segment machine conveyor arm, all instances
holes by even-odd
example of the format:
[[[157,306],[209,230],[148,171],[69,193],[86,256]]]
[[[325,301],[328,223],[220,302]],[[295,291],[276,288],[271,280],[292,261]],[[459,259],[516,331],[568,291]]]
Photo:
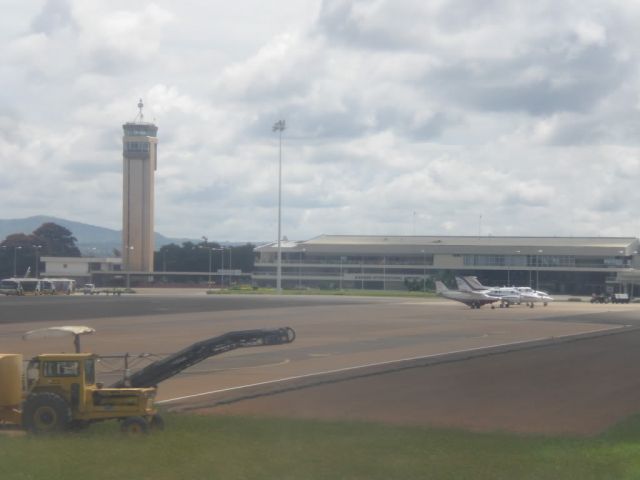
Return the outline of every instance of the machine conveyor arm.
[[[289,327],[268,330],[248,330],[231,332],[195,343],[174,354],[153,363],[133,374],[126,380],[121,380],[112,385],[112,388],[122,388],[128,386],[138,388],[154,386],[176,375],[185,369],[194,365],[210,357],[230,351],[238,348],[284,344],[293,342],[295,338],[295,331]]]

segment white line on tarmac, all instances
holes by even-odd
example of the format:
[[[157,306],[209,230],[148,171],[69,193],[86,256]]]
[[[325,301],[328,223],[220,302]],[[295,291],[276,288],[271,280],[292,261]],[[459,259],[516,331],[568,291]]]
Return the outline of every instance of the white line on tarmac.
[[[536,342],[540,341],[565,338],[621,329],[630,327],[627,325],[616,327],[609,327],[578,333],[524,340],[516,342],[499,344],[447,352],[423,356],[419,356],[388,361],[361,365],[294,376],[273,380],[238,386],[178,397],[155,402],[157,404],[165,404],[198,397],[254,387],[285,382],[295,380],[330,374],[340,373],[355,370],[404,362],[438,357],[447,355],[472,352],[493,348],[503,347]]]

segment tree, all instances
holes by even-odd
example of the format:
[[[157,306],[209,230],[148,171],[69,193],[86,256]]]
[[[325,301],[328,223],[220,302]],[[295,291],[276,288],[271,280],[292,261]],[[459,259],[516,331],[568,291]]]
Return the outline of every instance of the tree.
[[[211,272],[216,272],[224,266],[225,270],[231,269],[246,272],[252,272],[254,264],[254,246],[250,244],[239,246],[232,246],[222,247],[219,243],[206,241],[196,243],[188,241],[179,245],[173,244],[165,245],[155,252],[154,261],[155,271],[180,272],[207,272],[209,268],[209,260],[211,260]],[[189,281],[185,277],[184,281]]]
[[[16,233],[8,236],[0,245],[0,251],[2,254],[2,261],[0,264],[0,273],[2,277],[12,276],[14,272],[18,275],[22,276],[32,264],[32,260],[35,262],[35,249],[32,236],[21,233]],[[36,263],[33,263],[34,268]]]
[[[43,224],[31,234],[18,233],[10,234],[0,244],[0,276],[3,277],[15,274],[22,276],[30,269],[31,276],[40,270],[41,265],[37,265],[36,262],[40,263],[40,257],[44,255],[55,256],[80,257],[80,252],[76,244],[76,239],[69,230],[54,223],[50,222]]]
[[[52,222],[49,222],[42,225],[32,233],[34,244],[42,246],[41,251],[43,255],[69,257],[80,257],[81,254],[76,244],[77,240],[68,229]]]

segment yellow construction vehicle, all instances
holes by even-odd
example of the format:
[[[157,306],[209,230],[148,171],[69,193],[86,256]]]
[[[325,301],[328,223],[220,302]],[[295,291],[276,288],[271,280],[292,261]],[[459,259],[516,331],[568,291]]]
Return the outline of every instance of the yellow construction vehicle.
[[[0,354],[0,421],[20,425],[28,431],[34,433],[46,433],[84,427],[93,422],[111,419],[121,419],[123,431],[134,433],[162,427],[162,420],[154,406],[156,388],[105,388],[95,379],[95,364],[97,355],[77,353],[73,354],[44,354],[35,357],[29,362],[25,376],[23,374],[22,355]]]
[[[289,343],[295,339],[295,332],[286,327],[273,330],[252,330],[233,332],[198,342],[176,353],[154,363],[109,387],[105,387],[96,380],[96,367],[97,355],[88,353],[58,354],[42,354],[31,359],[23,375],[23,356],[18,354],[0,354],[0,424],[17,424],[31,433],[50,433],[85,427],[92,423],[112,419],[120,420],[122,431],[128,433],[146,433],[155,429],[162,429],[164,424],[154,405],[158,383],[207,358],[238,348]],[[88,333],[85,327],[60,327],[75,335],[76,352],[80,351],[79,334]]]

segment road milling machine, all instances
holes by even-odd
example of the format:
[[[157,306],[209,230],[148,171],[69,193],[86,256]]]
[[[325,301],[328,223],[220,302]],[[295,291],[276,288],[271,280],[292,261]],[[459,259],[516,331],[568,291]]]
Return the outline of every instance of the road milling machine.
[[[158,384],[176,375],[185,369],[213,356],[239,348],[286,344],[295,341],[295,332],[290,327],[265,330],[248,330],[231,332],[195,343],[174,354],[155,362],[108,387],[96,381],[96,362],[100,356],[89,353],[57,354],[41,354],[31,359],[23,373],[23,357],[19,354],[0,354],[0,424],[20,426],[31,433],[48,433],[83,428],[95,422],[115,419],[120,421],[121,430],[126,433],[146,433],[155,429],[162,429],[163,422],[154,404]],[[80,349],[76,334],[76,350]]]

